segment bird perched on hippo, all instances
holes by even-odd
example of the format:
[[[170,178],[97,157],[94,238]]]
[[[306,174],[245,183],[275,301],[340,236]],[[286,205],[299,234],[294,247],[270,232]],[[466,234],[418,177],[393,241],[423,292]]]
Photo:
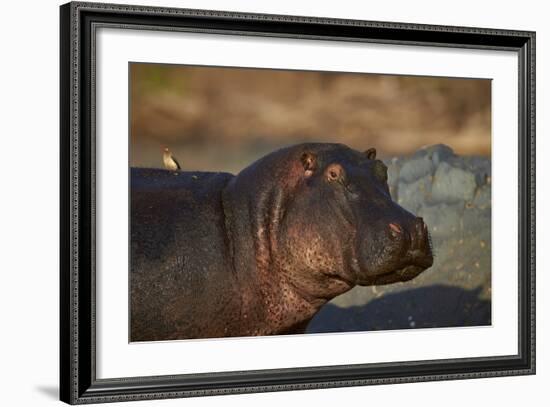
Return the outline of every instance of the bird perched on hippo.
[[[236,176],[227,173],[183,172],[176,178],[167,170],[132,168],[131,173],[131,268],[130,277],[131,303],[130,340],[139,341],[300,333],[324,304],[355,286],[378,285],[410,280],[432,265],[433,259],[427,227],[424,222],[392,201],[387,184],[387,167],[377,158],[374,148],[361,153],[342,144],[306,143],[281,149],[265,156],[244,169]]]
[[[168,148],[164,146],[163,153],[163,162],[164,166],[167,170],[176,171],[181,169],[181,167],[179,163]]]

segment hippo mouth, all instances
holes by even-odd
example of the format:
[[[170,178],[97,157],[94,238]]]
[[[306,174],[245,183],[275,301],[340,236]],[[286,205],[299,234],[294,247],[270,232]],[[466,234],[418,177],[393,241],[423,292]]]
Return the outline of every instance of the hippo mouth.
[[[366,276],[362,276],[357,278],[357,284],[361,286],[382,285],[391,284],[391,283],[408,281],[419,275],[423,271],[428,267],[424,267],[416,265],[409,265],[400,269],[391,271],[383,274]]]
[[[374,274],[366,273],[356,273],[356,284],[361,286],[380,285],[384,285],[399,282],[403,282],[411,280],[420,274],[425,270],[432,266],[433,262],[433,257],[430,252],[429,254],[421,256],[420,255],[416,256],[413,262],[408,262],[404,265],[400,267],[390,268],[384,272]]]
[[[376,276],[371,276],[367,277],[366,282],[368,284],[363,284],[363,281],[358,281],[359,285],[380,285],[391,284],[391,283],[408,281],[419,275],[426,268],[414,265],[410,265],[403,268],[387,273]]]

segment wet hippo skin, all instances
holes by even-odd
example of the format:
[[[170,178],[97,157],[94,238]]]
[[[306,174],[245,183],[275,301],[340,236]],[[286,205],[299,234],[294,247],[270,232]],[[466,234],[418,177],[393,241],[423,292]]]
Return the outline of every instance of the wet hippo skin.
[[[374,148],[361,153],[340,144],[322,144],[306,143],[278,150],[258,160],[235,176],[225,173],[185,172],[131,168],[130,341],[141,341],[301,333],[316,313],[326,302],[358,285],[378,285],[410,280],[432,265],[433,260],[427,228],[423,221],[392,201],[387,184],[387,167],[377,158]]]

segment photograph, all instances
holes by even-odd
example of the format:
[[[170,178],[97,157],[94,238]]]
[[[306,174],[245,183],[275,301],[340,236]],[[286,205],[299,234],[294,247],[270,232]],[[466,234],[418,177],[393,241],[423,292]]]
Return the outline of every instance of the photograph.
[[[314,334],[480,326],[492,325],[491,219],[492,79],[366,73],[128,62],[129,111],[129,271],[129,342],[140,342],[298,334]]]

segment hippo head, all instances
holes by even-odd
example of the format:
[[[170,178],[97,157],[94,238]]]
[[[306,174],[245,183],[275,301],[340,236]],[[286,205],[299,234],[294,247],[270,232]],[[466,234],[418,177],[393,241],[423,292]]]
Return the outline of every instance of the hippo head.
[[[433,259],[428,230],[423,220],[407,211],[392,200],[387,183],[387,168],[382,161],[378,160],[374,148],[361,153],[340,144],[306,143],[272,153],[243,171],[237,178],[248,179],[249,188],[254,190],[255,201],[248,202],[257,260],[261,267],[278,271],[290,285],[306,296],[328,300],[356,285],[375,285],[410,280],[432,265]]]

